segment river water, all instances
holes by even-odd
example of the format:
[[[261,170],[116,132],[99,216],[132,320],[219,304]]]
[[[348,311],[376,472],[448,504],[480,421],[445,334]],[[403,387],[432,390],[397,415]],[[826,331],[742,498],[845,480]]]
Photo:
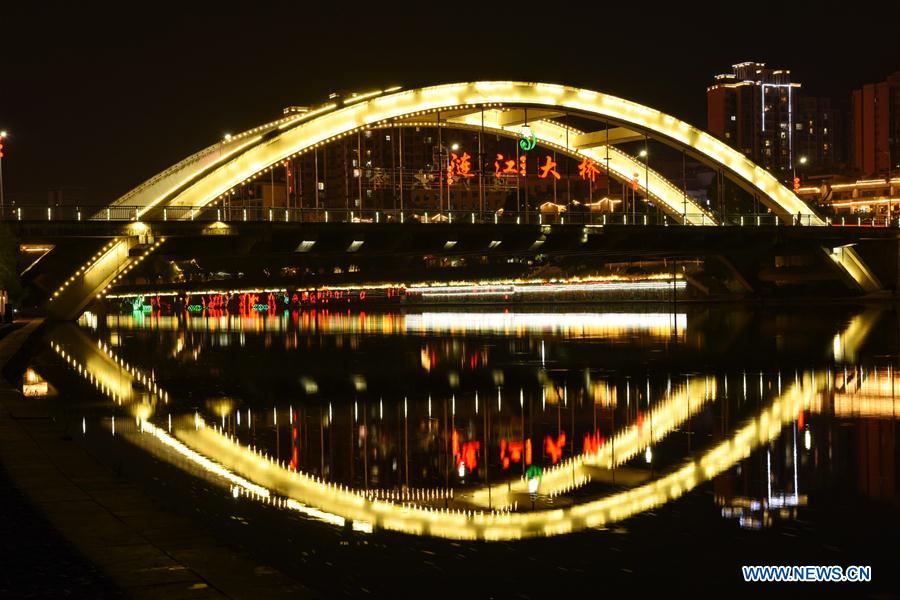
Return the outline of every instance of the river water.
[[[79,442],[143,485],[151,496],[198,517],[198,526],[218,529],[326,594],[396,594],[426,585],[431,576],[458,574],[460,580],[444,592],[539,598],[555,589],[552,579],[527,573],[533,567],[578,583],[646,585],[642,572],[702,586],[737,584],[740,564],[873,564],[876,589],[894,589],[896,558],[877,551],[897,525],[897,441],[899,320],[891,307],[856,305],[754,307],[669,305],[585,307],[373,312],[306,311],[264,316],[204,316],[143,313],[83,317],[79,324],[50,327],[22,382],[33,394],[48,391],[61,421]],[[622,507],[597,521],[575,519],[561,531],[547,529],[534,541],[458,542],[365,523],[357,530],[328,501],[295,503],[269,479],[230,462],[227,477],[199,460],[215,460],[214,440],[227,440],[238,457],[266,456],[273,468],[374,501],[435,511],[497,512],[504,516],[576,509],[606,499]],[[628,498],[696,460],[700,476],[672,484],[645,506]],[[328,581],[341,561],[356,565],[355,573],[335,587]],[[255,484],[266,486],[274,499],[260,501]],[[400,583],[390,565],[403,560]],[[235,519],[254,526],[231,530]]]

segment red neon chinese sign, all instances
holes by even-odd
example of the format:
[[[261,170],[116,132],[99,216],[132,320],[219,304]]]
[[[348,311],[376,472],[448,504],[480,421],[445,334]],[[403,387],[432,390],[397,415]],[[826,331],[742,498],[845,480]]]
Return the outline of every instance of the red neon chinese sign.
[[[544,165],[539,165],[540,172],[538,177],[542,179],[546,178],[552,174],[555,179],[558,180],[562,177],[559,174],[556,169],[557,165],[556,161],[552,160],[551,156],[547,155],[549,156],[545,156],[545,161]]]
[[[504,155],[498,153],[494,162],[495,170],[495,177],[499,179],[504,175],[518,175],[519,172],[516,166],[516,161],[513,159],[505,159]]]
[[[592,159],[585,157],[578,166],[579,177],[583,180],[588,181],[595,182],[597,176],[600,172],[595,163]]]
[[[457,177],[468,178],[474,177],[474,173],[471,172],[471,157],[467,152],[463,152],[462,156],[458,156],[456,153],[451,153],[451,157],[447,167],[447,181],[448,185],[453,185]]]

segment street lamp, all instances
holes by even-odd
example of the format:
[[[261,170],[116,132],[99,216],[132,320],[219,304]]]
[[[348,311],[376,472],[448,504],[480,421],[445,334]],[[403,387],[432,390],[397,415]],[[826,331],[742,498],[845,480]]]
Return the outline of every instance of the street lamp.
[[[800,185],[800,180],[797,176],[797,170],[796,163],[792,163],[792,169],[793,191],[796,195],[799,191]],[[808,161],[807,156],[800,156],[797,161],[802,168]],[[797,225],[801,225],[801,215],[802,214],[798,213],[797,218]]]
[[[806,165],[809,159],[805,156],[800,156],[797,161],[800,165],[802,167]],[[797,169],[796,163],[792,165],[792,169],[793,177],[796,178],[797,176]]]
[[[639,158],[642,159],[645,164],[645,189],[644,191],[648,204],[650,200],[649,193],[649,164],[648,157],[647,138],[645,137],[645,143],[643,148],[638,153]],[[636,221],[636,195],[637,191],[633,189],[632,198],[632,220]]]

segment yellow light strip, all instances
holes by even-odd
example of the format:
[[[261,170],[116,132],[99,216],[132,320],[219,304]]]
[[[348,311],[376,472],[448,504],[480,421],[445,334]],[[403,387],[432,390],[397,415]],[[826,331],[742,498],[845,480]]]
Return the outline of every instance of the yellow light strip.
[[[347,105],[371,98],[379,95],[383,93],[382,89],[370,92],[361,94],[354,94],[350,97],[343,100],[343,104]]]
[[[829,206],[836,207],[842,207],[866,205],[876,205],[891,204],[900,202],[900,198],[876,198],[878,199],[857,200],[832,202]]]
[[[875,180],[859,180],[853,183],[839,184],[835,184],[831,186],[831,189],[835,190],[856,188],[861,187],[887,187],[896,180],[891,180],[891,183],[886,179],[877,179]]]
[[[598,275],[581,277],[577,276],[568,278],[513,278],[493,280],[460,280],[407,283],[396,282],[379,284],[343,285],[299,288],[291,291],[300,292],[375,290],[393,288],[437,288],[449,286],[539,285],[544,284],[572,284],[585,283],[653,281],[668,280],[672,277],[670,273],[654,273],[636,277],[613,275]],[[214,294],[273,293],[287,293],[287,288],[241,288],[237,289],[208,289],[185,292],[178,290],[153,291],[147,294],[157,296],[175,296],[183,294],[195,295]],[[131,293],[109,294],[107,298],[131,298],[141,294]],[[676,274],[676,278],[681,282],[683,274]]]

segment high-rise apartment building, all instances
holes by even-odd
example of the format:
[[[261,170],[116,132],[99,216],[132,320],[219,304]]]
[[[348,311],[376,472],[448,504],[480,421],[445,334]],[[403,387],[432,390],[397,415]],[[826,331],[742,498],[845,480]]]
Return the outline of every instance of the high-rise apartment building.
[[[798,174],[804,177],[808,174],[821,175],[833,175],[845,172],[849,162],[849,138],[847,130],[847,105],[829,98],[808,96],[801,94],[795,101],[795,107],[793,141],[794,155]]]
[[[786,69],[772,69],[760,62],[745,62],[733,65],[731,73],[716,75],[714,84],[707,88],[708,114],[707,130],[726,142],[780,178],[787,179],[793,175],[795,155],[795,144],[796,98],[801,84],[791,81],[790,71]]]

